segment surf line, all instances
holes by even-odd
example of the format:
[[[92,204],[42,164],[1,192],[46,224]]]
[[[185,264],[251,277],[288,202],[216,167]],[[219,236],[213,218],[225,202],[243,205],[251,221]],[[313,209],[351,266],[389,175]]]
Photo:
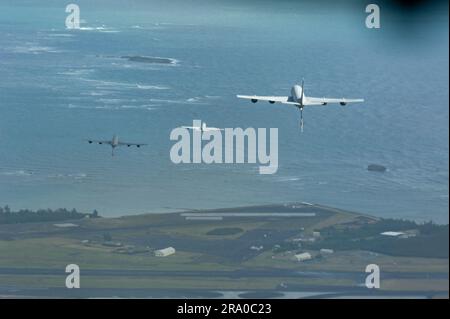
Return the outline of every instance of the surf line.
[[[177,142],[171,147],[170,154],[170,159],[175,164],[199,164],[203,163],[208,164],[254,164],[259,163],[259,174],[275,174],[278,169],[278,128],[269,128],[269,137],[266,128],[226,128],[222,129],[212,128],[207,128],[205,124],[200,120],[193,120],[192,130],[185,127],[178,127],[172,130],[170,134],[170,140]]]

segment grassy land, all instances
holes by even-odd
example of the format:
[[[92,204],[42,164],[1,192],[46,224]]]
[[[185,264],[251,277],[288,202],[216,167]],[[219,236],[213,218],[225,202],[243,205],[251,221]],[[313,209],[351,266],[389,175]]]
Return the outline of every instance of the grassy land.
[[[33,268],[43,267],[48,268],[64,269],[67,264],[74,263],[78,265],[82,268],[93,269],[140,269],[163,270],[177,270],[181,269],[190,270],[212,269],[225,270],[231,270],[227,266],[219,264],[210,264],[206,263],[198,264],[194,262],[196,257],[200,256],[200,254],[189,252],[178,251],[175,255],[165,258],[154,257],[151,253],[132,255],[114,253],[114,249],[102,246],[83,246],[79,241],[58,237],[52,237],[50,238],[29,239],[13,241],[0,241],[0,267]]]
[[[223,228],[216,223],[203,223],[199,225],[195,224],[174,226],[170,227],[163,227],[160,231],[172,235],[180,235],[196,237],[207,240],[219,240],[225,238],[230,239],[234,239],[239,237],[243,233],[241,232],[233,233],[229,234],[213,235],[209,234],[209,233],[218,229]],[[265,224],[264,222],[250,222],[252,221],[244,222],[232,222],[226,223],[226,228],[241,228],[244,232],[250,230],[259,228]]]
[[[334,239],[327,234],[338,234],[340,240],[353,240],[347,230],[353,231],[360,236],[366,236],[365,227],[371,227],[373,238],[383,229],[376,219],[331,208],[304,206],[307,210],[316,212],[316,216],[287,218],[225,218],[221,221],[187,221],[177,213],[110,218],[86,219],[73,221],[78,227],[66,229],[57,228],[51,223],[38,223],[18,225],[0,225],[0,268],[39,268],[64,270],[67,264],[76,263],[83,269],[103,270],[110,269],[134,270],[185,271],[222,271],[271,269],[275,270],[325,272],[339,271],[363,273],[367,264],[375,263],[380,266],[382,272],[417,273],[448,273],[448,258],[431,258],[408,256],[389,255],[356,249],[342,249],[327,246]],[[360,284],[351,280],[328,277],[322,279],[294,276],[238,278],[216,277],[176,277],[167,275],[156,277],[98,276],[83,276],[83,287],[112,288],[143,288],[274,289],[282,282],[302,285],[353,286]],[[409,280],[390,278],[383,285],[383,289],[408,291],[428,289],[446,293],[448,289],[448,279],[419,279]],[[0,284],[25,287],[62,287],[66,276],[5,275],[0,274]],[[321,231],[321,238],[310,245],[302,243],[291,251],[275,252],[274,246],[292,243],[293,238],[310,237],[313,231]],[[296,253],[307,251],[314,257],[319,255],[319,248],[335,248],[335,253],[305,262],[295,262],[292,257]],[[118,253],[116,247],[105,246],[104,234],[108,234],[112,241],[141,249],[142,253],[130,254]],[[152,253],[152,248],[161,248],[174,245],[176,254],[166,257],[155,257]],[[403,240],[402,245],[408,245],[408,252],[414,252],[414,239],[393,239]],[[286,206],[280,207],[286,212]]]
[[[396,290],[409,291],[418,291],[422,290],[427,291],[435,291],[448,292],[449,286],[449,280],[435,279],[387,279],[382,282],[382,285],[380,285],[380,289],[385,290],[393,290],[398,291]]]
[[[392,272],[427,272],[448,273],[448,259],[434,258],[402,257],[396,257],[362,251],[345,251],[343,252],[337,252],[332,255],[327,256],[319,260],[314,260],[301,263],[295,263],[295,269],[309,271],[357,271],[364,272],[365,268],[368,264],[374,263],[380,266],[383,271]],[[292,259],[294,253],[283,255],[279,255],[272,258],[275,255],[271,252],[266,252],[243,264],[249,267],[262,267],[273,268],[292,269],[294,263]]]
[[[288,282],[292,284],[309,286],[320,285],[318,286],[326,285],[347,286],[355,283],[348,280],[336,280],[332,282],[324,279],[312,279],[286,278],[282,277],[278,278],[248,278],[244,277],[235,279],[231,278],[205,278],[199,281],[197,277],[175,277],[177,276],[167,277],[137,278],[133,277],[83,276],[81,283],[82,288],[147,288],[152,289],[156,288],[163,289],[201,289],[224,290],[272,289],[276,289],[281,282]],[[14,285],[20,287],[36,288],[43,287],[65,288],[65,276],[38,276],[34,275],[25,277],[21,276],[4,276],[0,275],[0,284],[5,285]]]

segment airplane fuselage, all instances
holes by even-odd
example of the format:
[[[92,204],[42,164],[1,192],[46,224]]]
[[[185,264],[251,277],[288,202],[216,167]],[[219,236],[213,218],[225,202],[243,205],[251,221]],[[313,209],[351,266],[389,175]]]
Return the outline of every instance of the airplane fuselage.
[[[118,146],[119,144],[119,139],[117,135],[114,135],[112,139],[111,146],[114,148]]]
[[[291,96],[294,101],[302,105],[303,105],[304,92],[303,91],[302,87],[299,85],[294,85],[291,90]]]

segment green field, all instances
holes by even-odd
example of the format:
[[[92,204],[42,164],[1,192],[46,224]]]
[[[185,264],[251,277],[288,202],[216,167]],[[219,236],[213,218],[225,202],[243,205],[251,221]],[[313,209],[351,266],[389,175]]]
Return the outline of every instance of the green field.
[[[70,221],[75,227],[60,228],[49,222],[0,225],[0,286],[39,288],[52,287],[64,287],[65,277],[64,270],[67,264],[79,264],[83,278],[83,288],[123,288],[241,290],[276,290],[280,287],[310,287],[307,289],[327,289],[331,287],[354,288],[361,284],[366,265],[378,264],[382,272],[391,273],[382,289],[389,291],[428,291],[433,294],[448,293],[448,247],[447,258],[432,258],[423,255],[424,249],[434,249],[434,253],[441,254],[432,233],[418,234],[413,238],[383,238],[382,244],[387,245],[389,254],[382,253],[383,246],[378,247],[373,241],[374,252],[364,248],[372,237],[375,241],[380,231],[397,230],[389,227],[399,225],[374,218],[332,208],[297,204],[291,211],[296,212],[315,212],[315,216],[305,217],[225,217],[221,220],[187,220],[178,213],[141,215],[118,218],[83,219]],[[285,212],[289,209],[284,206],[262,206],[260,210],[252,207],[252,212]],[[156,257],[152,251],[169,246],[176,248],[175,254],[165,257]],[[303,262],[294,261],[294,254],[309,252],[313,259]],[[320,253],[320,248],[333,248],[334,252],[325,256]],[[318,277],[298,276],[298,272],[319,273]],[[395,246],[408,248],[397,254],[391,250]],[[363,237],[366,242],[360,247],[354,242],[355,238],[359,240]],[[41,275],[35,272],[25,273],[27,269],[45,272]],[[440,237],[444,228],[436,228]],[[120,271],[112,275],[102,271]],[[136,271],[148,271],[137,276]],[[320,272],[329,274],[321,278]],[[377,230],[367,234],[367,229]],[[229,209],[234,213],[240,209]],[[397,273],[403,275],[396,278]]]

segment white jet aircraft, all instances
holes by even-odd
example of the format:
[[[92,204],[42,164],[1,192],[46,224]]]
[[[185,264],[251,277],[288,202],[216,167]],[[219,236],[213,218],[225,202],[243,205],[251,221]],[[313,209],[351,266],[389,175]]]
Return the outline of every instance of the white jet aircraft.
[[[251,100],[254,104],[260,100],[267,101],[272,104],[276,102],[296,106],[300,111],[301,115],[300,124],[301,130],[303,133],[303,108],[307,106],[323,106],[329,103],[338,103],[341,105],[345,105],[348,103],[364,102],[364,99],[357,99],[335,98],[329,98],[307,97],[304,92],[304,83],[303,79],[301,85],[294,85],[291,90],[291,96],[257,96],[237,95],[238,98],[247,99]]]
[[[214,127],[207,127],[206,123],[204,122],[203,121],[201,126],[182,126],[182,128],[190,129],[191,130],[203,132],[212,131],[222,131],[225,129],[222,129]]]
[[[138,143],[134,143],[120,142],[118,136],[116,135],[114,135],[112,139],[113,140],[87,140],[89,144],[96,143],[100,144],[100,145],[104,144],[109,145],[112,147],[112,151],[111,155],[114,156],[114,149],[119,146],[126,146],[128,147],[135,146],[138,148],[139,148],[148,144]]]

